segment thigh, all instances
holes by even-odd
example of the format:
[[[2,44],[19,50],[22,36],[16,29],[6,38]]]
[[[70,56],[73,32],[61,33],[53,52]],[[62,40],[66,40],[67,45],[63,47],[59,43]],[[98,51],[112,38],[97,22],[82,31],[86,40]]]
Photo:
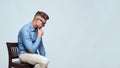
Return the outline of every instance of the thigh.
[[[48,62],[48,59],[45,57],[37,54],[33,54],[25,53],[26,54],[21,54],[19,57],[21,61],[27,63],[35,65],[35,64],[39,64]]]

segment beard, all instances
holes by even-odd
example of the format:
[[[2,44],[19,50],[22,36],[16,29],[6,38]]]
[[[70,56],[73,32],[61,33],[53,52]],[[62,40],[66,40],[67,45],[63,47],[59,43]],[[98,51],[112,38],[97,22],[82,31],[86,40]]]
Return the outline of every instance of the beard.
[[[41,27],[37,25],[37,29],[41,29],[42,27],[41,25]]]
[[[38,27],[38,29],[41,29],[43,27]]]

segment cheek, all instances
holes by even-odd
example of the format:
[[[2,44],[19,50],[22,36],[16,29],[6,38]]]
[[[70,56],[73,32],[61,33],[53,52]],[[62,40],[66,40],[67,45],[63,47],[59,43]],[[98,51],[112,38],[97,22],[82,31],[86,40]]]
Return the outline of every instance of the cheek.
[[[40,26],[42,25],[40,21],[37,21],[37,25]]]

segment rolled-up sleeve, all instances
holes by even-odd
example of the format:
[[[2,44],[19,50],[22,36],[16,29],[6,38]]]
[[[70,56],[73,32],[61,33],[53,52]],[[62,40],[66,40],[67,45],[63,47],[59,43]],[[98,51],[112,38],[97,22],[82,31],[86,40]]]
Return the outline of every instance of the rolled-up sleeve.
[[[43,45],[43,42],[41,38],[40,45],[38,48],[38,52],[39,50],[40,55],[45,56],[46,56],[45,49]]]

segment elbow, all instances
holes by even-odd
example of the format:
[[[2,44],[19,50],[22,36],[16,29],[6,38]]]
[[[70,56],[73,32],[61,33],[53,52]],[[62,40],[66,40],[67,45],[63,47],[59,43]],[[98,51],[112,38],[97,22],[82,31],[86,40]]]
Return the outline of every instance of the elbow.
[[[40,55],[45,56],[46,56],[46,53],[45,52],[41,52]]]

